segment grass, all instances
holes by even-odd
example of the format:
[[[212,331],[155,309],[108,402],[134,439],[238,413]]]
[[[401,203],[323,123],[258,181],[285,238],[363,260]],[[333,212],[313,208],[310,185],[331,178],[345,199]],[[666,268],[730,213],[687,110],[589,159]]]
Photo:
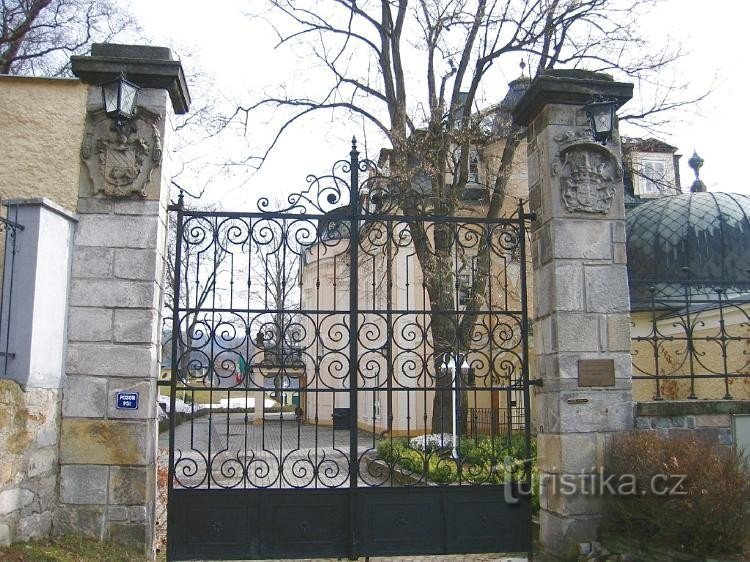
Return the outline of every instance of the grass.
[[[121,545],[108,542],[101,542],[94,540],[71,536],[64,536],[51,539],[21,543],[16,543],[8,547],[0,548],[0,561],[5,562],[143,562],[147,559],[143,554],[132,551]]]

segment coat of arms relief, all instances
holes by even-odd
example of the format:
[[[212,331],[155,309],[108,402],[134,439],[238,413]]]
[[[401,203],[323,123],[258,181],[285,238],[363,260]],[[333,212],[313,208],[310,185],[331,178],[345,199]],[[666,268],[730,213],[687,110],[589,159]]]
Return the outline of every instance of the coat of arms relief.
[[[117,124],[102,111],[90,112],[88,116],[86,130],[81,151],[81,157],[87,169],[93,192],[115,197],[124,197],[133,194],[145,197],[153,170],[160,165],[162,156],[161,138],[157,126],[162,116],[139,106],[137,115],[134,119]]]
[[[568,131],[555,138],[559,148],[560,162],[553,165],[552,174],[560,177],[561,196],[566,209],[570,212],[601,213],[605,214],[609,211],[623,172],[617,157],[607,148],[595,142],[587,129],[583,131]]]

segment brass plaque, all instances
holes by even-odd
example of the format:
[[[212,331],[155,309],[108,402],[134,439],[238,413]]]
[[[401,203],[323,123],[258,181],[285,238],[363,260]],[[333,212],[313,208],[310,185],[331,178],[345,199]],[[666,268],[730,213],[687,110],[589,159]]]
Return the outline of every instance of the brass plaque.
[[[594,387],[615,386],[615,375],[614,360],[608,359],[597,359],[593,360],[578,360],[578,387]]]

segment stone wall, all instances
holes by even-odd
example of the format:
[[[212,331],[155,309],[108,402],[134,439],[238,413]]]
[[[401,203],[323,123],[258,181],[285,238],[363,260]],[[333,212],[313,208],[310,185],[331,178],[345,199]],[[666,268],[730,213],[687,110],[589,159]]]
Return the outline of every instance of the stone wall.
[[[0,136],[3,140],[3,161],[12,164],[0,166],[0,198],[47,198],[62,206],[69,211],[75,211],[77,202],[80,161],[79,153],[83,136],[87,87],[78,80],[11,76],[0,76]]]
[[[57,500],[58,452],[65,338],[65,323],[70,265],[70,248],[76,217],[46,198],[4,201],[14,207],[14,214],[25,229],[16,231],[17,243],[14,256],[13,291],[10,291],[10,268],[5,269],[2,290],[3,309],[0,318],[0,341],[7,342],[9,354],[0,374],[0,544],[46,536],[50,531]]]
[[[0,380],[0,509],[0,547],[12,541],[21,541],[49,535],[56,501],[58,452],[58,436],[60,420],[60,391],[56,389],[30,388],[24,391],[16,381]]]
[[[0,196],[12,196],[13,219],[25,226],[17,234],[12,315],[1,314],[0,336],[10,335],[8,367],[0,375],[0,542],[10,542],[53,533],[90,536],[139,546],[152,557],[156,484],[157,407],[155,398],[160,344],[160,310],[162,305],[167,223],[167,158],[173,111],[186,112],[190,101],[182,68],[166,48],[94,44],[91,57],[73,57],[70,64],[79,80],[0,77],[0,136],[9,165],[0,170]],[[136,117],[115,129],[101,106],[100,83],[125,73],[141,87]],[[140,393],[140,405],[135,409],[118,409],[118,392]]]
[[[635,425],[637,429],[658,431],[674,437],[693,436],[700,439],[730,447],[734,445],[732,422],[732,415],[745,415],[750,414],[750,401],[728,400],[687,400],[683,401],[663,401],[641,402],[637,403]]]

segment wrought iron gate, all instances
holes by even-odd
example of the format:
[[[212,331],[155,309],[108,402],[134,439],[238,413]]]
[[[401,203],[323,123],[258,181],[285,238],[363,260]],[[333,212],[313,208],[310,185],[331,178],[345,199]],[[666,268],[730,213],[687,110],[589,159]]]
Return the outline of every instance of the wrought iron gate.
[[[257,212],[204,212],[173,205],[176,227],[173,303],[168,545],[169,559],[329,557],[529,551],[531,547],[531,457],[528,376],[525,222],[522,206],[511,219],[483,219],[481,196],[459,202],[460,211],[444,212],[436,197],[411,183],[380,175],[370,161],[360,161],[354,144],[350,160],[338,162],[329,176],[311,178],[307,192],[291,195],[281,209],[260,198]]]

